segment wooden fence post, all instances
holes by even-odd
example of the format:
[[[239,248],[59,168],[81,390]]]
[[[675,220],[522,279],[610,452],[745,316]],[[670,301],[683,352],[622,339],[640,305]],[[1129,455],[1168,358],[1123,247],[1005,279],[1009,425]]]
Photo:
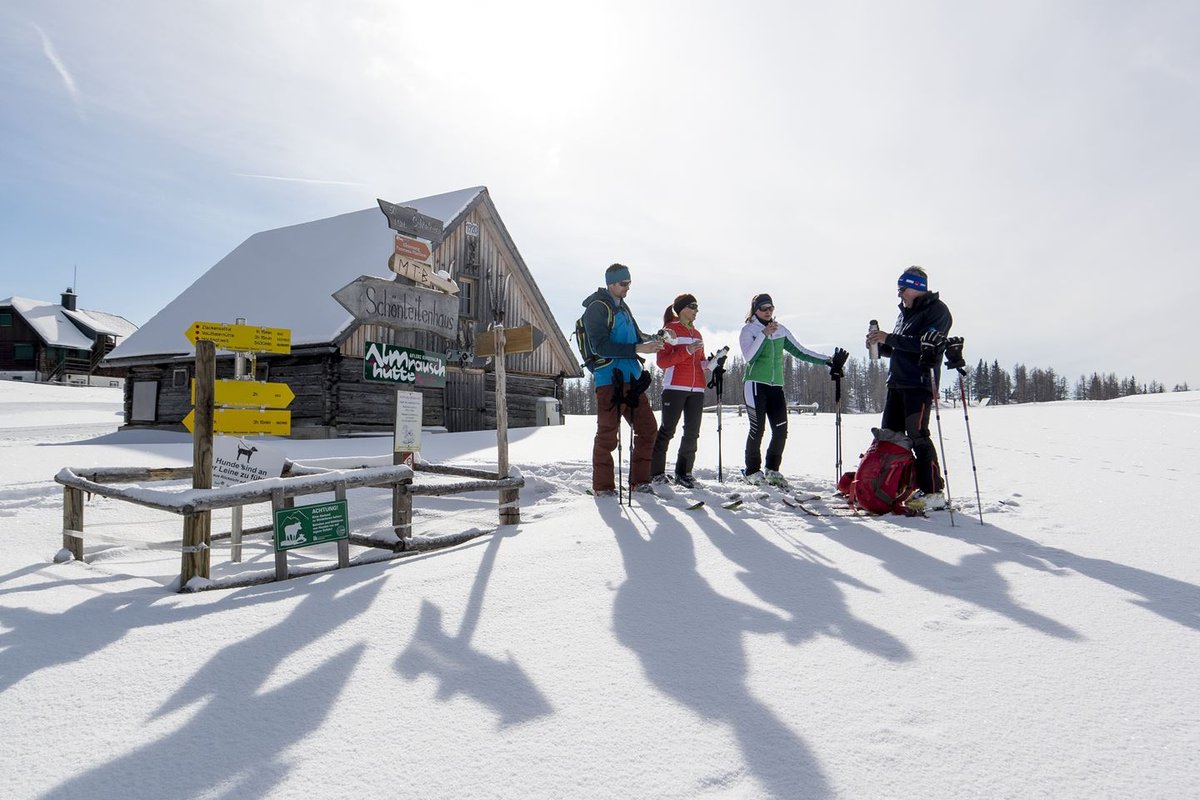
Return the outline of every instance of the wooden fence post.
[[[193,441],[193,489],[212,489],[212,467],[215,381],[215,343],[199,339],[196,343],[196,363]],[[205,511],[186,515],[184,520],[180,591],[194,577],[210,578],[211,512]]]
[[[339,568],[345,568],[349,566],[349,543],[348,539],[341,539],[336,542],[337,550],[338,564]],[[338,483],[335,489],[335,499],[339,501],[346,501],[346,488],[344,483]]]
[[[82,534],[84,522],[84,496],[82,490],[71,487],[64,487],[63,496],[63,548],[67,549],[77,561],[83,561],[83,543]]]
[[[508,430],[505,357],[505,333],[502,324],[494,327],[495,341],[495,396],[497,431],[498,461],[498,478],[503,479],[509,478]],[[499,524],[520,524],[519,489],[500,489],[499,494]]]
[[[408,480],[393,485],[392,523],[394,532],[400,539],[396,546],[396,552],[405,549],[405,540],[412,536],[412,495],[409,489],[413,480],[409,478]]]

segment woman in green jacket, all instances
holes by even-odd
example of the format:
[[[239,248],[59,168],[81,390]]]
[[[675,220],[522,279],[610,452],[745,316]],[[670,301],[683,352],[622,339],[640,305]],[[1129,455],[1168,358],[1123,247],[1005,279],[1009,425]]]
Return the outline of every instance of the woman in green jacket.
[[[786,399],[784,392],[784,352],[812,364],[829,364],[831,357],[808,349],[799,343],[787,328],[774,319],[774,306],[770,294],[762,293],[754,297],[739,340],[746,367],[744,382],[744,397],[750,424],[746,445],[744,476],[748,482],[758,485],[766,483],[786,488],[787,482],[779,471],[788,431]],[[764,432],[764,420],[771,425],[771,438],[766,453],[765,472],[762,468],[761,444]]]

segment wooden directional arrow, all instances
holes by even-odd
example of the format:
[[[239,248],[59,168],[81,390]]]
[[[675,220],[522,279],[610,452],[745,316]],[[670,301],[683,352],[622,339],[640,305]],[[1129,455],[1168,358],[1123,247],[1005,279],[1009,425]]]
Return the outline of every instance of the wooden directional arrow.
[[[428,262],[431,257],[431,251],[428,243],[421,239],[399,235],[395,236],[395,254],[416,262]]]
[[[282,409],[288,407],[295,397],[294,393],[288,384],[238,380],[216,380],[214,386],[214,405],[229,406],[261,407]],[[195,382],[193,378],[192,385],[192,402],[195,403]]]
[[[436,245],[441,242],[443,233],[443,221],[423,214],[414,208],[396,205],[381,199],[377,199],[379,205],[388,220],[390,228],[401,234],[425,239]]]
[[[256,326],[196,321],[185,332],[185,336],[193,344],[202,339],[214,342],[217,348],[232,351],[281,353],[286,354],[291,352],[290,337],[291,329],[258,327]]]
[[[289,436],[291,429],[291,421],[290,410],[268,410],[219,408],[214,410],[214,432],[221,433],[243,435],[250,434],[267,434],[279,436]],[[182,421],[184,426],[191,432],[194,428],[195,412],[193,408]]]
[[[505,342],[504,353],[509,354],[532,352],[541,341],[536,341],[535,329],[531,324],[505,329]],[[474,342],[474,356],[479,357],[495,356],[495,331],[490,329],[476,334]]]

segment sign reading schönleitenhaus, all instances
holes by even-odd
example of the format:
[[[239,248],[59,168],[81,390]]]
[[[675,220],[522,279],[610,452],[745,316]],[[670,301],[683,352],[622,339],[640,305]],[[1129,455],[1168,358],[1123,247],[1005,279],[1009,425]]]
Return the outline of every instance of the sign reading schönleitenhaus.
[[[457,336],[460,299],[454,295],[367,276],[362,276],[333,293],[333,297],[359,321],[402,330],[421,330],[430,332],[452,340]]]

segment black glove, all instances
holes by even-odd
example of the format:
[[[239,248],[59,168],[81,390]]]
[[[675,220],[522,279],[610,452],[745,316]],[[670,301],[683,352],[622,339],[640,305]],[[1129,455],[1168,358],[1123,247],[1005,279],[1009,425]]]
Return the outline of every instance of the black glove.
[[[945,359],[946,357],[946,368],[956,370],[961,372],[966,366],[963,356],[963,349],[964,339],[961,337],[953,337],[946,340]]]
[[[625,384],[623,373],[618,369],[612,370],[612,380],[613,392],[612,407],[619,410],[626,401],[624,388]]]
[[[942,353],[946,345],[946,340],[943,334],[935,330],[929,330],[920,339],[921,349],[919,363],[922,369],[930,369],[938,367]]]
[[[832,358],[826,361],[826,365],[830,368],[830,378],[833,380],[838,380],[844,377],[844,366],[849,356],[848,350],[836,347]]]
[[[624,400],[630,409],[636,409],[640,398],[649,386],[651,382],[651,377],[649,371],[643,370],[638,378],[634,379],[630,385],[630,389],[626,394]]]
[[[727,356],[727,354],[718,359],[712,371],[711,377],[706,386],[718,390],[722,383],[723,375],[725,371],[724,366]],[[710,354],[710,361],[712,357]]]

